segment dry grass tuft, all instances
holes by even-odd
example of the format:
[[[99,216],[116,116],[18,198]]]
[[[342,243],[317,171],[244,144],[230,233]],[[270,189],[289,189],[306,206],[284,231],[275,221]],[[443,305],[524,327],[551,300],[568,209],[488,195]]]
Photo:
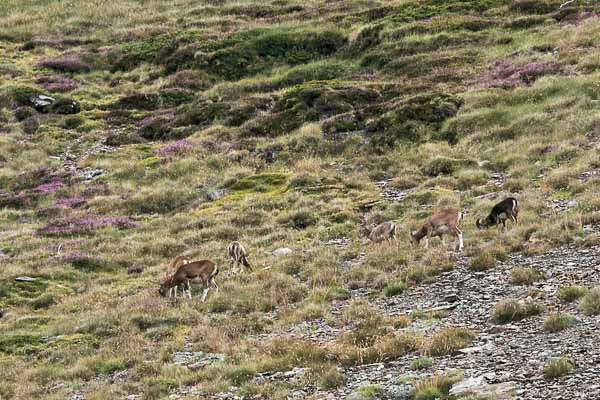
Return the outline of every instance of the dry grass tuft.
[[[515,299],[509,299],[500,302],[495,306],[491,317],[493,322],[499,324],[503,324],[520,321],[528,317],[541,314],[545,308],[543,305],[533,302],[522,302]]]

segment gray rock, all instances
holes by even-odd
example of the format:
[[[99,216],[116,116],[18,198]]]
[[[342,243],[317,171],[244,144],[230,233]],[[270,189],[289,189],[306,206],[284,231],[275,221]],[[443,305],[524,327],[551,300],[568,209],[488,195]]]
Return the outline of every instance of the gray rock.
[[[389,398],[395,400],[409,400],[413,397],[411,395],[412,389],[412,385],[393,385],[388,387],[386,393]]]
[[[37,278],[35,278],[27,276],[19,276],[15,278],[16,281],[27,282],[33,282],[37,280]]]
[[[361,393],[357,392],[352,392],[348,397],[347,395],[346,400],[366,400],[364,396]]]
[[[220,353],[211,353],[197,352],[185,351],[183,352],[176,352],[172,354],[172,362],[177,365],[186,366],[189,370],[195,371],[200,369],[214,362],[218,361],[222,361],[225,359],[225,355]]]
[[[45,107],[52,104],[56,101],[56,99],[52,97],[43,95],[38,95],[38,96],[30,98],[30,100],[33,105],[36,109]]]
[[[293,253],[293,250],[289,248],[285,247],[281,248],[279,248],[275,250],[271,253],[272,255],[278,257],[288,255]]]
[[[495,374],[486,374],[475,377],[468,378],[454,385],[450,390],[450,395],[461,397],[459,396],[472,395],[486,397],[491,397],[500,400],[513,398],[515,393],[516,387],[515,383],[511,381],[493,384],[488,383],[488,381],[494,378]]]
[[[207,196],[208,200],[211,201],[215,201],[220,199],[227,195],[227,190],[223,189],[218,189],[220,190],[213,191],[208,193]]]
[[[492,343],[490,343],[480,346],[469,347],[457,350],[461,353],[466,354],[467,354],[479,352],[488,352],[493,351],[495,347]]]
[[[456,293],[446,293],[444,297],[444,301],[449,303],[453,303],[457,301],[458,299],[458,297]]]

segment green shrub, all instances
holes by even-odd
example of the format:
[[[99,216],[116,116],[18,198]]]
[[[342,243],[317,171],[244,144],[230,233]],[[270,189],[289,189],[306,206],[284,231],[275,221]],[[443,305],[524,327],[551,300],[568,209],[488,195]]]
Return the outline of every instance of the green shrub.
[[[439,388],[432,386],[423,385],[418,391],[415,391],[414,400],[435,400],[443,398],[443,394]]]
[[[392,297],[402,293],[407,288],[407,284],[404,282],[398,281],[400,282],[391,282],[385,287],[384,291],[384,295],[387,297]]]
[[[124,361],[115,359],[111,359],[109,360],[105,360],[100,362],[96,364],[95,369],[97,374],[109,375],[115,372],[127,369],[127,365]]]
[[[234,181],[227,187],[231,190],[234,191],[263,192],[273,190],[284,185],[287,181],[287,177],[285,174],[277,173],[264,173],[241,178]]]
[[[448,175],[454,172],[455,168],[455,164],[453,160],[445,157],[438,157],[429,162],[425,169],[425,173],[430,176]]]
[[[453,384],[461,380],[463,376],[459,375],[441,375],[435,376],[419,382],[415,385],[414,393],[413,391],[414,400],[433,400],[445,398],[447,397]]]
[[[469,346],[475,337],[474,333],[464,328],[444,328],[434,334],[429,345],[429,354],[436,356],[455,354],[459,349]]]
[[[579,307],[584,314],[589,316],[596,315],[600,314],[600,287],[597,287],[590,290],[583,298],[581,302]]]
[[[382,148],[404,142],[420,142],[431,138],[440,129],[443,122],[456,114],[463,103],[461,99],[448,94],[435,93],[414,96],[401,101],[394,109],[370,121],[367,125],[367,131],[371,133],[373,147]],[[455,160],[439,158],[431,162],[426,169],[426,173],[432,176],[451,173],[455,166]]]
[[[63,127],[66,129],[75,129],[79,127],[84,124],[85,120],[82,118],[78,116],[70,116],[72,117],[68,117],[63,120]]]
[[[337,367],[331,366],[327,368],[320,372],[320,376],[318,382],[319,387],[323,389],[328,390],[334,389],[341,386],[345,383],[346,379],[344,374],[339,371]]]
[[[374,25],[370,25],[362,28],[352,43],[351,42],[350,51],[355,54],[358,54],[370,48],[375,46],[380,43],[381,39],[381,35],[380,34],[383,29],[385,25],[383,24],[376,24]]]
[[[517,267],[512,270],[511,275],[511,283],[515,285],[523,285],[530,286],[535,282],[540,280],[544,278],[544,275],[538,271],[532,268]]]
[[[494,308],[492,316],[492,320],[494,323],[501,324],[509,323],[515,321],[519,321],[528,317],[541,314],[545,309],[543,305],[533,302],[520,302],[514,299],[508,299],[498,303]]]
[[[360,399],[365,400],[373,400],[379,398],[383,393],[384,392],[382,387],[378,385],[369,385],[365,386],[361,386],[361,387],[357,389],[356,393],[360,394]]]
[[[329,30],[310,32],[289,32],[274,30],[258,37],[252,44],[258,56],[268,58],[285,58],[287,63],[292,64],[297,64],[306,62],[316,57],[327,55],[337,52],[346,42],[346,38],[343,33],[339,31]]]
[[[319,218],[315,214],[314,210],[304,209],[299,209],[301,210],[292,211],[285,214],[278,219],[279,222],[283,224],[289,225],[297,229],[305,229],[310,226],[314,225],[318,222]]]
[[[0,337],[0,354],[4,353],[9,354],[33,354],[39,351],[39,346],[44,344],[44,342],[41,336],[37,335],[21,334],[5,334]]]
[[[555,379],[568,374],[574,370],[574,366],[569,359],[562,357],[558,357],[560,358],[555,358],[546,363],[543,370],[543,374],[546,379],[549,380]]]
[[[56,303],[55,302],[54,296],[50,294],[46,293],[34,299],[29,303],[32,308],[35,309],[42,309],[47,308]]]
[[[232,368],[227,372],[226,376],[231,382],[234,386],[240,386],[253,378],[256,372],[253,368],[242,366],[238,367]]]
[[[469,262],[468,268],[472,271],[485,271],[494,268],[496,264],[496,259],[490,252],[484,252],[471,259]]]
[[[332,30],[292,32],[279,29],[273,29],[251,38],[234,38],[228,41],[222,41],[220,48],[207,49],[200,53],[196,52],[197,57],[191,57],[196,67],[205,71],[210,74],[229,80],[237,80],[243,77],[253,75],[264,70],[278,61],[282,61],[290,65],[295,65],[309,62],[334,53],[344,46],[346,42],[346,37],[341,31]],[[180,52],[179,59],[190,59],[190,54]],[[174,55],[170,63],[178,59]]]
[[[421,370],[429,368],[433,363],[432,359],[428,357],[419,357],[419,358],[411,362],[410,367],[413,370]]]
[[[575,321],[575,317],[566,314],[556,313],[548,316],[543,325],[543,330],[547,332],[553,333],[561,331],[573,325]]]
[[[588,292],[586,288],[578,286],[564,286],[559,289],[557,294],[558,299],[565,303],[569,303],[575,301],[584,296]]]
[[[108,259],[86,255],[79,257],[75,257],[69,261],[72,266],[77,270],[85,272],[113,272],[120,269],[124,269],[128,266],[125,263]]]
[[[187,189],[171,188],[159,188],[152,189],[142,189],[126,201],[126,206],[132,213],[147,214],[157,213],[162,214],[181,209],[187,206],[198,197],[197,193]]]

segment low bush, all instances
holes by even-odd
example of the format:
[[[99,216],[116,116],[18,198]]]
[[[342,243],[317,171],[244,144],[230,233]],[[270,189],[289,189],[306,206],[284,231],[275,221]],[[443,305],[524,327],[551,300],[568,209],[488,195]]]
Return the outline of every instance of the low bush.
[[[532,268],[517,267],[512,270],[511,275],[511,283],[514,285],[523,285],[530,286],[535,282],[540,280],[544,278],[544,275],[538,271]]]
[[[499,324],[503,324],[522,320],[528,317],[541,314],[545,308],[543,305],[533,302],[520,302],[514,299],[510,299],[499,302],[494,308],[492,315],[492,322]]]
[[[600,287],[597,287],[590,290],[583,298],[581,302],[579,307],[585,315],[591,316],[600,314]]]
[[[488,270],[494,268],[496,264],[496,259],[490,252],[484,252],[473,258],[469,261],[468,268],[472,271],[480,272]]]
[[[469,346],[475,337],[475,333],[463,328],[444,328],[433,335],[429,344],[428,353],[433,356],[451,355],[456,353],[460,349]]]
[[[563,286],[558,290],[557,295],[558,299],[565,303],[570,303],[579,299],[584,296],[589,291],[585,288],[580,286]]]
[[[77,73],[86,72],[90,72],[90,66],[83,62],[79,59],[75,57],[69,56],[65,56],[67,57],[47,59],[40,62],[36,65],[40,68],[45,68],[60,72]]]
[[[552,380],[561,377],[570,373],[575,369],[571,361],[563,357],[559,357],[551,360],[544,365],[543,373],[544,377],[548,380]]]
[[[547,332],[553,333],[561,331],[571,326],[576,322],[575,317],[565,314],[560,313],[556,313],[548,316],[546,320],[544,321],[543,330]]]

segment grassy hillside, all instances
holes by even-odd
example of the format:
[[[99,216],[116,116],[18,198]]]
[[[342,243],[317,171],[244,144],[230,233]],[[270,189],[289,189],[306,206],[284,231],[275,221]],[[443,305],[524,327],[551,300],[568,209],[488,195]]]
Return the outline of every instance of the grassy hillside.
[[[437,313],[386,313],[375,305],[415,287],[424,290],[461,264],[484,276],[511,255],[536,255],[564,245],[596,247],[600,239],[593,231],[600,220],[600,18],[595,0],[578,0],[562,8],[558,0],[242,1],[101,1],[3,0],[0,9],[0,398],[90,399],[183,396],[190,387],[202,398],[225,392],[252,398],[286,398],[302,387],[307,397],[322,398],[349,384],[351,367],[412,357],[426,364],[467,346],[481,334],[476,326],[449,328]],[[220,266],[220,293],[210,292],[206,303],[161,298],[157,289],[170,261],[179,254],[215,260]],[[451,204],[464,210],[465,253],[459,256],[435,241],[431,249],[411,249],[407,237],[432,211]],[[509,194],[519,198],[520,224],[505,231],[475,229],[475,218],[484,217],[494,203]],[[230,277],[225,247],[234,239],[245,243],[256,272]],[[366,226],[390,219],[400,226],[397,244],[367,244]],[[174,365],[172,353],[185,351],[224,354],[224,359],[198,369]],[[256,380],[264,372],[289,371],[296,367],[310,368],[298,381]],[[413,396],[441,391],[452,385],[439,377],[416,384]],[[316,324],[338,333],[316,341],[296,329]],[[587,296],[582,309],[588,316],[600,313],[599,296]],[[442,321],[439,330],[410,329],[426,320]],[[51,95],[57,101],[36,110],[31,99]],[[293,254],[277,258],[270,253],[281,246],[293,249]],[[534,281],[533,273],[518,271],[516,280]],[[360,395],[378,397],[377,387],[364,387]],[[207,194],[220,190],[225,196],[211,202]],[[34,277],[33,283],[15,280],[18,276]],[[590,289],[597,281],[574,282]]]

